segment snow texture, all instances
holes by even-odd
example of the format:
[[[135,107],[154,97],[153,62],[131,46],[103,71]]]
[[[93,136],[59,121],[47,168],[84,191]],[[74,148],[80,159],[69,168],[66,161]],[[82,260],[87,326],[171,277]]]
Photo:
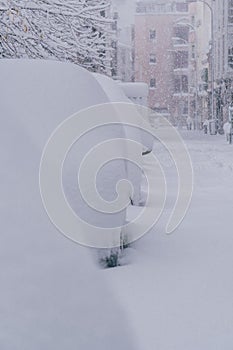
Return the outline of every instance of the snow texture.
[[[233,345],[233,334],[232,330],[233,318],[233,298],[232,294],[233,286],[232,268],[233,264],[232,205],[233,181],[233,148],[226,143],[224,136],[212,136],[193,131],[186,132],[182,131],[182,135],[189,149],[194,167],[195,183],[193,198],[190,209],[183,222],[176,232],[169,236],[165,235],[165,225],[175,201],[177,185],[174,180],[175,174],[172,163],[164,149],[159,145],[155,144],[155,150],[165,171],[169,188],[166,209],[163,216],[156,227],[152,231],[129,250],[128,255],[129,265],[112,271],[107,271],[109,284],[114,286],[115,293],[126,311],[133,329],[138,349],[145,350],[157,349],[166,350],[194,350],[198,349],[213,350],[224,349],[231,350]],[[148,159],[147,166],[151,165]]]
[[[1,311],[0,326],[0,348],[5,350],[74,349],[88,350],[93,349],[135,349],[134,343],[127,317],[115,298],[113,289],[105,283],[106,275],[95,266],[94,259],[88,250],[68,240],[57,231],[47,217],[41,201],[39,189],[39,164],[43,148],[51,133],[57,125],[72,114],[83,108],[109,100],[92,75],[79,67],[62,63],[35,61],[0,60],[1,85],[0,89],[1,133],[1,170],[0,174],[1,190],[1,230],[0,255],[1,259],[0,272],[0,307]],[[120,216],[114,219],[119,223],[125,218]],[[125,175],[121,167],[117,174]],[[108,135],[114,135],[114,130],[109,130]],[[66,186],[69,178],[65,177],[64,182]],[[117,136],[122,133],[118,129]]]
[[[178,230],[171,237],[164,234],[166,222],[176,199],[176,186],[174,165],[162,146],[155,143],[154,150],[164,168],[169,188],[167,205],[163,216],[156,227],[149,234],[127,250],[127,260],[130,264],[116,269],[98,270],[92,260],[88,250],[73,243],[58,233],[49,221],[41,203],[38,185],[38,167],[43,146],[55,126],[79,108],[84,108],[92,104],[106,102],[108,98],[97,81],[83,70],[69,66],[64,68],[63,64],[46,63],[46,68],[38,62],[28,64],[16,61],[12,64],[1,60],[0,71],[2,84],[0,89],[1,137],[1,188],[0,297],[0,348],[6,350],[74,349],[87,350],[149,350],[153,349],[170,350],[220,350],[233,350],[233,325],[233,278],[232,274],[233,258],[232,212],[233,174],[233,148],[227,144],[224,136],[212,136],[192,131],[182,132],[192,158],[195,176],[195,186],[191,208]],[[44,84],[39,86],[40,76]],[[150,167],[149,157],[145,162]]]
[[[111,27],[112,21],[107,17],[110,9],[110,2],[107,0],[66,0],[65,2],[60,0],[50,0],[49,2],[44,0],[36,1],[33,0],[29,1],[20,0],[14,1],[2,0],[0,3],[0,21],[1,25],[0,34],[0,58],[35,58],[54,59],[62,61],[71,61],[91,70],[95,70],[105,71],[111,67],[111,49],[109,48],[112,38]]]

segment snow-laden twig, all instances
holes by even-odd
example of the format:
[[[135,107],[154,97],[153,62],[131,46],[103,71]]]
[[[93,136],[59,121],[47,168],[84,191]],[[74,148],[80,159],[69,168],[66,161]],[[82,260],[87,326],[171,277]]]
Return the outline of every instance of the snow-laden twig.
[[[64,1],[54,0],[39,0],[35,1],[31,0],[1,0],[0,5],[0,57],[11,58],[15,57],[48,58],[55,58],[61,60],[68,60],[74,63],[80,64],[86,68],[94,70],[104,70],[111,67],[111,50],[110,46],[112,33],[111,28],[112,21],[108,18],[107,14],[109,10],[109,0],[68,0]]]

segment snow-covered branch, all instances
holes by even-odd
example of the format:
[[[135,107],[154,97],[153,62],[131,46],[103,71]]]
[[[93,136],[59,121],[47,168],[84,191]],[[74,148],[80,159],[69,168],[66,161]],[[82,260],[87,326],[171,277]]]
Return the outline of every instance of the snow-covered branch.
[[[68,60],[93,70],[103,70],[111,66],[111,50],[110,46],[112,33],[111,28],[112,21],[108,18],[107,14],[109,10],[109,0],[68,0],[64,1],[54,0],[39,0],[35,1],[27,0],[2,0],[0,3],[0,57],[13,58],[29,57],[36,58],[55,58],[61,60]]]

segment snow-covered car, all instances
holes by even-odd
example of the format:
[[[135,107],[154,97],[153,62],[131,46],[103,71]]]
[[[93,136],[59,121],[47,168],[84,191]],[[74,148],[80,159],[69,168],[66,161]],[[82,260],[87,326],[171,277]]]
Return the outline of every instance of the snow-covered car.
[[[115,82],[102,76],[94,75],[80,67],[70,64],[51,61],[25,60],[1,60],[0,70],[1,80],[5,82],[1,87],[1,98],[0,107],[1,113],[4,117],[4,122],[1,128],[5,136],[3,137],[13,138],[18,145],[11,150],[11,154],[6,164],[6,168],[11,172],[19,171],[19,186],[27,191],[27,184],[33,181],[38,189],[36,197],[32,198],[28,192],[26,197],[15,197],[15,193],[10,191],[6,194],[8,199],[21,203],[21,215],[27,217],[27,202],[34,201],[40,208],[41,204],[38,182],[40,160],[45,144],[58,125],[75,113],[89,107],[115,101],[122,102],[130,102]],[[99,227],[121,227],[125,222],[126,210],[111,215],[99,212],[91,208],[83,199],[77,185],[77,171],[85,155],[98,143],[111,139],[120,138],[125,139],[131,137],[127,133],[134,133],[133,138],[139,141],[140,135],[136,131],[126,130],[123,124],[111,125],[101,128],[97,128],[75,143],[68,154],[63,169],[63,185],[65,194],[72,209],[84,220]],[[140,200],[141,170],[129,164],[125,166],[125,160],[115,160],[103,168],[97,180],[98,191],[105,200],[114,200],[116,196],[116,184],[122,179],[129,179],[133,184],[135,197],[131,200],[137,204]],[[14,205],[11,209],[13,217],[18,215],[17,209]],[[16,160],[23,159],[16,170],[14,166]],[[122,144],[122,154],[126,156],[127,152]],[[35,220],[40,220],[35,211]],[[142,154],[138,154],[139,162]],[[120,123],[122,116],[118,116]]]
[[[1,348],[15,349],[19,347],[26,350],[46,348],[51,349],[66,349],[74,347],[78,349],[86,349],[103,348],[103,339],[98,332],[91,332],[98,325],[100,332],[104,332],[104,342],[106,347],[115,350],[125,347],[130,350],[134,349],[134,344],[131,340],[131,335],[126,332],[127,326],[124,310],[120,308],[104,276],[99,270],[89,250],[73,243],[58,233],[56,229],[50,222],[43,207],[40,195],[38,178],[40,161],[43,148],[54,129],[69,116],[79,110],[93,105],[107,102],[108,98],[92,74],[74,65],[52,62],[0,59],[1,84],[0,89],[0,113],[1,117],[0,138],[1,145],[0,149],[1,167],[0,175],[1,197],[0,273],[1,277],[1,328],[4,332],[1,342]],[[74,207],[77,202],[76,193],[73,189],[76,182],[77,167],[80,154],[76,153],[74,158],[70,158],[65,166],[64,185],[69,196],[69,201]],[[125,213],[111,216],[115,223],[123,223]],[[121,129],[108,131],[114,136],[124,135]],[[122,165],[118,170],[119,175],[126,175]],[[69,181],[75,178],[73,183]],[[69,178],[70,173],[73,177]]]

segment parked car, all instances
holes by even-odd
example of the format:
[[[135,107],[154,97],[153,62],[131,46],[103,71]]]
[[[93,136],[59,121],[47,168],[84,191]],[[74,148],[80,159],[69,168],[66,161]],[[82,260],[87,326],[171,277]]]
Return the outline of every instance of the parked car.
[[[1,89],[0,108],[4,121],[1,127],[4,136],[17,142],[17,146],[10,150],[9,158],[6,162],[5,167],[10,172],[16,172],[14,165],[17,159],[18,169],[18,185],[26,191],[26,195],[19,197],[9,189],[4,200],[12,200],[11,214],[12,218],[18,215],[16,203],[20,203],[20,215],[27,219],[27,214],[28,203],[33,201],[35,206],[34,218],[40,226],[41,216],[41,201],[38,182],[40,161],[45,144],[57,126],[75,113],[86,108],[110,102],[117,99],[111,97],[111,93],[116,96],[118,90],[118,101],[127,101],[126,97],[112,80],[107,78],[111,86],[107,93],[100,81],[105,78],[99,78],[86,70],[76,65],[51,61],[33,60],[1,60],[0,70],[1,80],[5,82]],[[63,186],[66,197],[70,205],[76,214],[84,220],[99,227],[111,228],[120,227],[125,223],[126,209],[118,213],[106,214],[92,209],[83,199],[77,185],[77,170],[86,154],[97,144],[113,138],[124,139],[128,138],[126,130],[119,114],[119,126],[112,125],[95,129],[73,145],[68,154],[63,167]],[[114,200],[116,196],[116,185],[122,178],[131,180],[135,188],[134,196],[135,202],[139,202],[141,175],[139,171],[132,171],[131,166],[125,164],[125,160],[117,160],[105,165],[97,179],[97,185],[100,195],[107,200]],[[28,192],[27,186],[32,181],[37,188],[36,195],[32,198],[32,193]],[[121,155],[126,158],[128,152],[122,143]],[[141,152],[137,157],[141,158]]]

